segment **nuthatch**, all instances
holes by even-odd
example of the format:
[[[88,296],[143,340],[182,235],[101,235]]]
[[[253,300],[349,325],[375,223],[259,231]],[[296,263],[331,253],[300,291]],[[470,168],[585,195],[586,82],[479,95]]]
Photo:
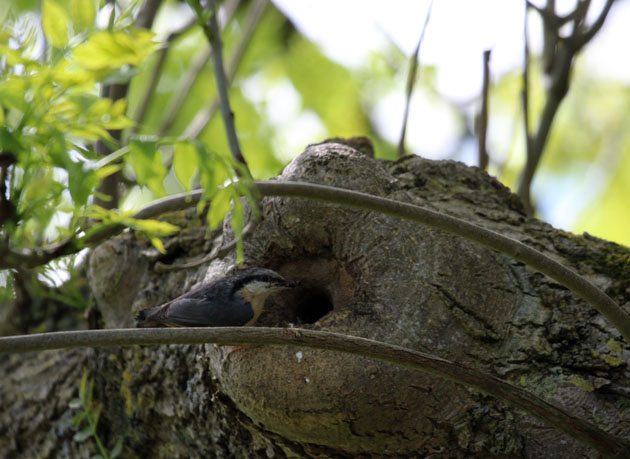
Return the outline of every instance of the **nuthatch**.
[[[298,282],[287,280],[272,270],[261,268],[251,268],[200,286],[183,295],[157,307],[141,310],[137,315],[138,327],[202,327],[247,326],[252,325],[258,318],[262,312],[265,301],[270,294],[282,289],[296,287]]]

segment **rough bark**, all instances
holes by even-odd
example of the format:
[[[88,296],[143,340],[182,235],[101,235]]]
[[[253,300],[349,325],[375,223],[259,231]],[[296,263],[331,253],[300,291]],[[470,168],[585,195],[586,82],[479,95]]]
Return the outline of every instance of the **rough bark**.
[[[97,385],[93,397],[104,406],[98,433],[109,446],[124,436],[125,457],[425,457],[598,457],[592,450],[526,414],[482,394],[409,369],[341,353],[285,347],[249,347],[233,352],[229,347],[171,345],[158,347],[72,351],[5,357],[0,362],[5,375],[0,402],[6,408],[0,416],[0,451],[7,455],[87,457],[94,444],[73,442],[70,421],[75,411],[67,407],[85,366]],[[630,439],[630,352],[617,333],[595,310],[547,278],[502,255],[455,236],[392,217],[299,199],[264,199],[261,221],[245,246],[245,264],[273,268],[288,278],[302,280],[302,289],[272,297],[258,324],[269,326],[298,326],[366,337],[434,354],[486,371],[524,387],[620,437]],[[287,167],[279,179],[332,185],[417,204],[460,217],[522,241],[550,255],[588,277],[627,310],[630,303],[629,249],[594,238],[567,234],[526,216],[516,196],[482,171],[453,161],[430,161],[411,155],[394,162],[374,160],[363,143],[359,152],[349,142],[312,145]],[[150,269],[156,258],[147,241],[126,234],[98,247],[90,257],[90,282],[108,327],[130,325],[134,311],[174,298],[202,280],[221,275],[234,267],[233,255],[194,270],[157,274]],[[170,242],[166,262],[183,262],[209,249],[198,218],[190,211],[172,216],[188,227]],[[229,225],[224,226],[224,238],[230,239]]]

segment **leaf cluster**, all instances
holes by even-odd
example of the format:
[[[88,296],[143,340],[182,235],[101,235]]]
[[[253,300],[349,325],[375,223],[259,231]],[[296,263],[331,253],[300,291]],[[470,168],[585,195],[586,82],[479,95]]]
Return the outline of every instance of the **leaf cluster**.
[[[93,437],[100,454],[93,455],[91,459],[115,459],[121,455],[123,448],[123,438],[119,437],[110,451],[106,448],[98,434],[97,429],[100,416],[102,409],[102,405],[93,399],[93,391],[94,387],[92,378],[88,378],[88,373],[85,369],[79,385],[79,397],[73,400],[68,404],[71,409],[81,410],[74,417],[72,421],[72,426],[76,431],[73,440],[78,443],[82,443]]]

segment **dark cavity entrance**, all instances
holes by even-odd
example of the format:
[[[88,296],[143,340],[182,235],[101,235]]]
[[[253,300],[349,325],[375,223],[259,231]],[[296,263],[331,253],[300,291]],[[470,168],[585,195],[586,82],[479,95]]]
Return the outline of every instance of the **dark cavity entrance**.
[[[300,295],[296,298],[295,309],[297,322],[303,324],[311,324],[316,322],[327,314],[333,310],[333,305],[327,292],[321,288],[315,287],[304,287],[300,289]]]

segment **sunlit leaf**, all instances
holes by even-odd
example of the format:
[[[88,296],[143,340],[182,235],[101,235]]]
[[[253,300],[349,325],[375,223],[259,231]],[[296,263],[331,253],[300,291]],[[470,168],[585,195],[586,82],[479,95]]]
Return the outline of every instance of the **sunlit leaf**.
[[[161,240],[159,238],[155,237],[151,238],[150,239],[150,240],[152,244],[160,253],[165,254],[166,252]]]
[[[208,222],[211,229],[215,228],[222,223],[225,216],[229,210],[231,201],[234,195],[232,187],[228,186],[218,190],[211,199],[209,211],[207,217]]]
[[[74,56],[80,65],[91,70],[114,70],[126,65],[137,66],[151,53],[156,49],[157,45],[153,40],[154,34],[149,31],[141,29],[112,32],[108,31],[97,32],[91,35],[88,41],[77,47],[74,52]]]
[[[233,199],[233,210],[231,220],[231,225],[235,234],[237,241],[237,251],[236,255],[237,263],[240,263],[243,259],[243,244],[242,235],[244,227],[244,208],[240,198]]]
[[[28,108],[28,103],[24,97],[27,90],[27,80],[16,76],[12,76],[0,83],[0,104],[7,108],[14,108],[23,112]]]
[[[171,235],[179,231],[179,227],[168,222],[150,219],[131,219],[126,221],[128,225],[136,229],[143,231],[152,236],[162,237]]]
[[[193,185],[192,181],[198,170],[199,159],[196,147],[192,144],[188,142],[180,142],[176,144],[173,160],[173,168],[175,175],[186,191],[190,191]]]
[[[159,196],[165,195],[165,190],[163,185],[163,181],[168,172],[162,161],[161,155],[157,149],[157,145],[155,141],[148,141],[132,140],[129,144],[130,149],[129,153],[126,157],[127,162],[132,165],[138,184],[146,186],[153,192]]]
[[[68,184],[69,190],[75,205],[80,206],[87,204],[88,199],[94,190],[98,185],[99,179],[94,171],[84,169],[83,163],[74,163],[71,161],[66,162],[66,168],[68,171]]]
[[[42,5],[42,27],[44,35],[51,45],[55,48],[62,48],[68,43],[68,25],[70,21],[65,9],[54,0],[43,0]]]
[[[95,173],[96,177],[100,179],[104,178],[117,172],[122,169],[122,165],[118,164],[111,164],[101,167],[102,168],[96,170]]]
[[[68,0],[68,6],[75,33],[89,30],[93,27],[96,16],[95,0]]]

